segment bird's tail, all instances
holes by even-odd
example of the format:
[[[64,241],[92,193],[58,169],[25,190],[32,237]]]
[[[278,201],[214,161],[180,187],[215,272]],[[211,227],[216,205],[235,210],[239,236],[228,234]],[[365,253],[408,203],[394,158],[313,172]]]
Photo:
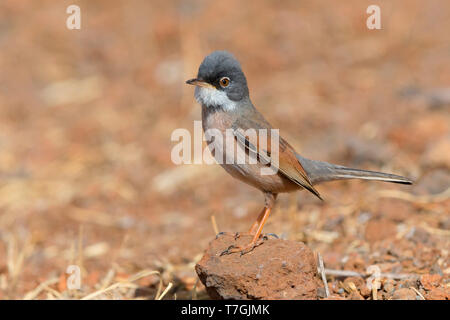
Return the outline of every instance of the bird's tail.
[[[315,184],[322,182],[329,181],[347,179],[357,179],[372,180],[396,183],[405,184],[412,184],[413,181],[405,177],[393,174],[350,168],[325,162],[307,159],[297,155],[298,159],[307,173],[312,183]]]

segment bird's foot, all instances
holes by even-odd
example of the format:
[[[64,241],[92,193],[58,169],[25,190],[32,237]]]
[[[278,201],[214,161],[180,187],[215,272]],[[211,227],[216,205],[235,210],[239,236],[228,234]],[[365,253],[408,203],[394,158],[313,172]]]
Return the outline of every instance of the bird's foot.
[[[221,236],[225,235],[227,233],[225,232],[220,232],[216,234],[215,238],[217,239]]]
[[[252,251],[257,247],[261,245],[266,240],[268,240],[267,236],[263,235],[265,236],[260,236],[259,239],[255,240],[244,246],[238,246],[232,245],[230,246],[219,255],[221,256],[239,252],[241,256],[248,253]]]
[[[217,240],[220,236],[227,235],[231,235],[235,238],[233,239],[236,240],[240,237],[242,233],[238,232],[233,233],[231,232],[218,232],[220,233],[216,234],[216,238]]]
[[[268,240],[269,239],[269,235],[270,236],[276,239],[279,239],[279,236],[274,233],[267,233],[269,234],[264,234],[263,236],[264,240]]]

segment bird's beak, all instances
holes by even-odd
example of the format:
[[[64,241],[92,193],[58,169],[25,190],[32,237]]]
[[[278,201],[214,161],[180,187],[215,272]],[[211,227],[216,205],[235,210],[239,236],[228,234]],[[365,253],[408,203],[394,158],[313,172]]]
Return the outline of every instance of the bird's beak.
[[[193,79],[187,80],[186,83],[192,85],[208,88],[215,88],[214,86],[208,83],[203,80],[195,78]]]

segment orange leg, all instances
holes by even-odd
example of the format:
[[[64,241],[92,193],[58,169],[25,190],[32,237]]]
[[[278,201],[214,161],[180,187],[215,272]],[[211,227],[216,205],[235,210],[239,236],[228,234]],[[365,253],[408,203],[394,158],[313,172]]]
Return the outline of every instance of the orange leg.
[[[256,233],[255,233],[251,243],[254,244],[258,239],[262,232],[263,227],[269,216],[272,208],[270,207],[264,209],[264,213],[262,218],[257,228],[257,229]]]
[[[252,251],[252,250],[263,242],[257,242],[262,232],[264,226],[269,216],[275,202],[276,195],[272,194],[266,194],[266,205],[251,228],[250,227],[249,233],[253,235],[252,241],[247,245],[243,247],[230,246],[227,250],[223,251],[221,255],[229,254],[237,252],[241,252],[241,255]]]
[[[257,219],[253,224],[251,228],[249,229],[248,233],[251,233],[249,234],[254,235],[256,232],[261,222],[264,217],[266,211],[266,207],[264,207],[260,213]]]

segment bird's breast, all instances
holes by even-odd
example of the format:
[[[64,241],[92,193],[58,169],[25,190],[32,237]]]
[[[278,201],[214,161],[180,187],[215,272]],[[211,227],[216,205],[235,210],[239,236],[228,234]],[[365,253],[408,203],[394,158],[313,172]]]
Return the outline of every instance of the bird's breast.
[[[299,189],[299,187],[280,173],[269,175],[262,175],[262,169],[267,166],[257,161],[250,162],[248,152],[242,144],[238,143],[233,133],[232,126],[235,120],[234,118],[225,112],[202,107],[202,123],[208,146],[214,158],[229,174],[238,179],[263,191],[268,191],[276,193],[282,192],[286,192]]]

